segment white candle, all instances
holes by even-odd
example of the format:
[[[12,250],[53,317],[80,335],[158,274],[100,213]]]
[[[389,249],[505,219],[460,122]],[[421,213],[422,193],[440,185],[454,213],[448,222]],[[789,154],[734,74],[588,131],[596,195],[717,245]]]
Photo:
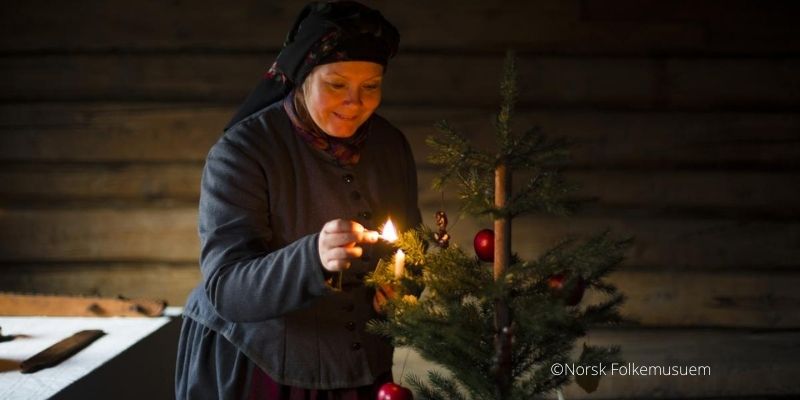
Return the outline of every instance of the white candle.
[[[395,255],[394,262],[394,273],[395,279],[400,279],[404,275],[405,255],[402,249],[398,249]]]

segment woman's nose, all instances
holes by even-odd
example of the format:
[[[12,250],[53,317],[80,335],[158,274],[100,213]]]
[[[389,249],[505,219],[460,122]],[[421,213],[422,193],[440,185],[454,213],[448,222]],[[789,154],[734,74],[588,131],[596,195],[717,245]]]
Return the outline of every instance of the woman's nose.
[[[347,97],[345,102],[348,104],[361,105],[361,94],[359,89],[358,88],[354,88],[347,91]]]

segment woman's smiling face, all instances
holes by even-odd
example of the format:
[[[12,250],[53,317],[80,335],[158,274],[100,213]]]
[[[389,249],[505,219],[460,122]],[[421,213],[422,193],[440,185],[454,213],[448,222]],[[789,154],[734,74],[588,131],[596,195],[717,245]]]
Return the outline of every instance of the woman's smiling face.
[[[339,138],[346,138],[352,136],[361,125],[368,119],[381,102],[381,86],[384,66],[376,63],[364,61],[343,61],[318,66],[310,73],[303,84],[303,94],[307,110],[314,122],[328,135]]]

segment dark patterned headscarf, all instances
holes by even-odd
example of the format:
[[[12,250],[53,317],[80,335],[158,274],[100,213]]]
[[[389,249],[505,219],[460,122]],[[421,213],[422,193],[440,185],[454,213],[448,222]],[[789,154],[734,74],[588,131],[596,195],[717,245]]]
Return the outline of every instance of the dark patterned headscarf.
[[[379,12],[354,1],[338,1],[336,2],[311,2],[303,9],[292,27],[276,60],[227,125],[226,130],[236,123],[259,110],[285,98],[295,87],[300,86],[313,68],[319,65],[340,61],[370,61],[386,66],[389,59],[396,54],[399,42],[399,34],[396,28],[383,17]]]

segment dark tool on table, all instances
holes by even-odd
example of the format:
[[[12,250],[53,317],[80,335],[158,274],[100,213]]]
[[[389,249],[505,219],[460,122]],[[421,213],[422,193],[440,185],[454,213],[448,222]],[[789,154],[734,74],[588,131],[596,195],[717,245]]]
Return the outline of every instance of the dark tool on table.
[[[31,373],[57,365],[91,344],[91,343],[106,334],[100,330],[84,330],[64,339],[31,357],[20,364],[21,373]]]
[[[10,341],[16,338],[15,337],[14,335],[3,335],[2,332],[2,328],[0,328],[0,342]]]

